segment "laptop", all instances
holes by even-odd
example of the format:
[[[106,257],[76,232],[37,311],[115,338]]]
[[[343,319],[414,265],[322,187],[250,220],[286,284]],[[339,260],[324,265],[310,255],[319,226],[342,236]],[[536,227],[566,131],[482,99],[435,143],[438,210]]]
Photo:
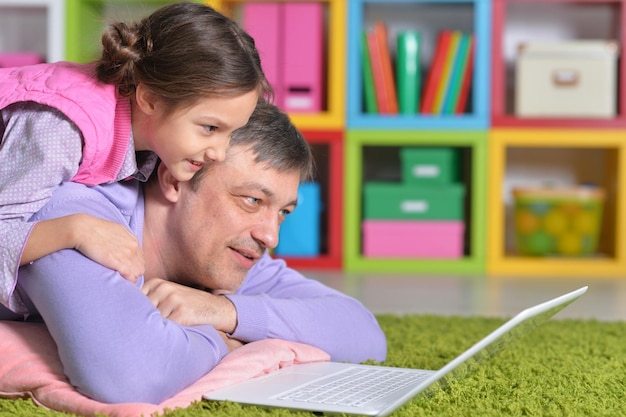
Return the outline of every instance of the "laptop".
[[[203,397],[208,400],[227,401],[256,406],[286,408],[313,412],[319,415],[344,413],[368,416],[386,416],[419,394],[432,387],[443,386],[452,379],[458,379],[496,353],[547,320],[588,291],[586,286],[522,311],[437,371],[337,362],[321,362],[297,364],[217,390],[206,393]]]

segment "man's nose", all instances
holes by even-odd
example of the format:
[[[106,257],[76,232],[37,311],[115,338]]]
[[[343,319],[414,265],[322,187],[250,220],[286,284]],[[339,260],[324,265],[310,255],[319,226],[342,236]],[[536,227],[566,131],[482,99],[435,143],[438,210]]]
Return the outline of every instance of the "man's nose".
[[[275,216],[265,216],[261,222],[253,229],[253,238],[261,244],[267,249],[272,249],[276,247],[278,243],[278,239],[280,224],[278,220]]]

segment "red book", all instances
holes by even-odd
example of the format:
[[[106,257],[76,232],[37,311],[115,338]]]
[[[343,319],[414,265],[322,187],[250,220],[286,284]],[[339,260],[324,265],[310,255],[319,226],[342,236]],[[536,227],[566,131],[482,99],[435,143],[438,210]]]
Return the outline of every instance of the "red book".
[[[397,96],[395,88],[395,80],[393,74],[393,70],[387,40],[386,27],[380,22],[375,22],[374,29],[367,33],[367,42],[371,60],[372,72],[376,94],[376,100],[379,114],[393,114],[398,113],[398,109]]]
[[[442,31],[439,34],[435,50],[435,53],[426,80],[424,92],[420,108],[421,113],[431,114],[434,113],[434,108],[438,87],[440,83],[446,60],[447,52],[449,48],[452,35],[452,31]]]
[[[469,53],[467,65],[463,76],[463,80],[459,94],[457,105],[455,112],[456,114],[460,114],[464,113],[466,105],[473,76],[472,77],[473,72],[474,54],[475,39],[473,35],[470,35],[469,44]]]

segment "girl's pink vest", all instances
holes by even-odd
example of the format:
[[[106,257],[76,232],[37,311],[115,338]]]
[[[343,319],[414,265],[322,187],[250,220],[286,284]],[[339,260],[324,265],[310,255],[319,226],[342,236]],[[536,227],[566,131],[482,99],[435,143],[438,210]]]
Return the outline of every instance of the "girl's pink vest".
[[[71,180],[89,185],[95,185],[114,181],[123,163],[130,140],[131,126],[130,101],[118,95],[114,86],[101,83],[94,78],[91,66],[65,62],[0,69],[0,109],[17,102],[32,101],[54,107],[63,113],[76,124],[82,133],[84,142],[82,160],[76,176]]]

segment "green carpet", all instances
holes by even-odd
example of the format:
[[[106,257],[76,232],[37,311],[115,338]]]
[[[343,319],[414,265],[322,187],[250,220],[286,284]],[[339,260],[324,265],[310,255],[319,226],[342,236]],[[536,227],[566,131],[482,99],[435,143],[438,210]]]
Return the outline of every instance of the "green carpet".
[[[395,412],[392,416],[455,416],[612,416],[626,415],[626,322],[608,322],[565,320],[553,320],[544,324],[513,346],[502,352],[478,370],[448,386],[445,390],[437,389],[430,395],[415,398],[412,402]],[[499,319],[428,316],[406,316],[380,315],[379,320],[388,338],[389,350],[386,365],[430,369],[437,369],[504,322]],[[284,410],[266,410],[223,403],[201,402],[188,408],[168,413],[166,417],[225,416],[311,416],[311,414]],[[58,417],[69,415],[45,410],[36,406],[29,400],[0,400],[0,417]]]

